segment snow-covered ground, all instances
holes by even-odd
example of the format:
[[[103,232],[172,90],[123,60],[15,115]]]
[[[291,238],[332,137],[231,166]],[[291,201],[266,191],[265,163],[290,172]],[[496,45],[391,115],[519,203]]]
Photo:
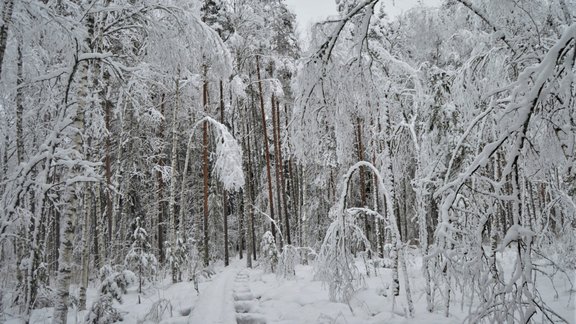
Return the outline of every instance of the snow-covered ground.
[[[365,277],[366,287],[355,294],[349,304],[329,302],[328,292],[320,281],[315,281],[313,277],[313,267],[309,265],[297,265],[295,279],[290,280],[279,278],[273,273],[264,273],[262,269],[246,269],[244,260],[234,260],[230,266],[225,268],[221,264],[216,267],[216,275],[205,279],[199,285],[199,296],[195,290],[193,282],[189,281],[173,284],[167,279],[159,283],[149,283],[142,297],[142,303],[138,305],[138,296],[135,286],[123,298],[123,303],[114,305],[123,313],[124,323],[157,323],[230,324],[234,323],[247,324],[263,324],[340,323],[345,324],[378,323],[462,323],[465,319],[470,305],[466,302],[462,304],[460,296],[455,296],[450,318],[444,318],[439,304],[437,313],[426,312],[426,301],[418,263],[408,263],[415,308],[415,318],[406,318],[407,309],[403,290],[398,298],[391,295],[392,270],[384,268],[371,268],[370,275]],[[576,323],[576,292],[572,290],[567,280],[557,275],[555,285],[557,290],[547,281],[540,279],[539,288],[545,301],[557,312],[571,323]],[[31,323],[51,323],[52,308],[33,311]],[[86,312],[69,311],[69,323],[82,323]],[[96,296],[96,287],[90,287],[88,297],[90,306]],[[366,271],[362,261],[358,261],[359,268],[365,275]],[[6,323],[19,323],[15,319]]]

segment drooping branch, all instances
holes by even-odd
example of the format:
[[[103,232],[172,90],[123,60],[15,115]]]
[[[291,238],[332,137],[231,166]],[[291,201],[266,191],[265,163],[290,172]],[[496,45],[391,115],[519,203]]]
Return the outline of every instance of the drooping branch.
[[[226,190],[237,191],[241,189],[245,184],[245,180],[242,168],[242,157],[243,153],[241,148],[233,137],[229,132],[225,125],[208,116],[206,116],[196,122],[192,127],[187,144],[185,163],[182,175],[181,194],[185,192],[186,186],[187,172],[189,164],[191,152],[191,144],[196,128],[206,122],[212,125],[219,136],[216,141],[217,145],[217,155],[216,162],[214,167],[224,185]],[[180,208],[180,212],[183,213],[185,208]],[[180,215],[181,219],[184,216]]]
[[[504,132],[494,141],[486,145],[480,154],[479,153],[468,168],[454,180],[446,184],[435,193],[435,197],[450,188],[455,188],[455,192],[449,196],[448,201],[449,206],[455,201],[457,193],[466,181],[472,177],[478,170],[485,166],[498,150],[512,135],[516,134],[520,141],[516,145],[521,145],[525,138],[526,133],[534,110],[542,98],[540,98],[544,88],[549,80],[555,75],[558,62],[568,46],[573,43],[576,36],[576,24],[574,24],[565,30],[564,34],[550,50],[539,64],[528,68],[521,74],[516,82],[512,84],[516,97],[521,99],[519,102],[515,101],[511,102],[505,112],[505,114],[517,112],[519,118]],[[507,177],[511,170],[520,153],[518,148],[508,156],[505,169],[501,176],[501,181]],[[483,112],[479,117],[484,115],[487,112]],[[477,122],[476,118],[473,123]]]
[[[500,33],[499,39],[501,39],[514,54],[516,54],[516,50],[508,40],[502,29],[492,22],[483,11],[468,0],[456,0],[459,2],[470,10],[476,15],[480,18],[496,33]]]
[[[359,4],[344,16],[339,19],[335,20],[328,20],[320,24],[338,23],[337,24],[332,33],[324,43],[320,47],[312,57],[313,59],[317,58],[321,60],[322,64],[327,64],[332,54],[332,52],[344,28],[352,19],[361,12],[368,9],[369,13],[373,13],[373,7],[381,0],[365,0]]]

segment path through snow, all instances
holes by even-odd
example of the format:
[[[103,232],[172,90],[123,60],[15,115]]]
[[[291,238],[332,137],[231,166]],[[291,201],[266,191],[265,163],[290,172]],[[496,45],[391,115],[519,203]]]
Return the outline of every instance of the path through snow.
[[[236,324],[235,312],[232,291],[234,280],[238,269],[234,267],[227,267],[219,274],[213,277],[213,281],[203,288],[200,293],[198,300],[190,316],[190,323],[197,324],[205,323],[222,324]]]
[[[236,318],[237,324],[266,324],[267,322],[265,317],[261,314],[253,312],[258,302],[252,293],[249,284],[249,275],[246,270],[244,270],[237,274],[235,281],[234,294],[234,298],[235,302],[234,306],[237,313]]]

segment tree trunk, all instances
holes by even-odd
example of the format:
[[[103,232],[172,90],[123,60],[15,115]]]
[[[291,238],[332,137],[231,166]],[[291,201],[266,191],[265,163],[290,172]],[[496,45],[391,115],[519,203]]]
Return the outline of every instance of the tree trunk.
[[[408,304],[408,308],[409,318],[412,318],[414,315],[414,307],[411,293],[409,275],[407,269],[405,253],[405,247],[401,247],[398,252],[400,260],[400,265],[402,270],[404,282],[407,304]]]
[[[268,187],[268,195],[269,203],[270,215],[269,215],[272,220],[271,228],[271,232],[276,242],[278,242],[276,235],[276,230],[274,222],[275,218],[274,212],[274,208],[273,191],[271,175],[270,156],[266,119],[264,103],[264,96],[262,86],[262,82],[261,78],[260,69],[259,55],[256,56],[257,79],[261,112],[262,123],[263,133],[263,138],[265,149],[266,170]]]
[[[95,244],[96,252],[97,252],[96,259],[98,260],[96,263],[96,270],[100,270],[104,266],[105,262],[105,257],[106,253],[104,240],[105,230],[104,231],[105,225],[102,209],[102,203],[101,184],[98,184],[95,189],[96,191],[96,209],[95,216],[96,228],[96,232],[94,236],[94,241],[98,243]]]
[[[222,198],[223,200],[223,205],[224,239],[224,262],[225,266],[229,266],[229,254],[228,239],[229,241],[228,234],[228,212],[229,214],[228,205],[228,195],[227,190],[223,188]],[[224,107],[223,86],[223,82],[221,79],[219,83],[220,97],[220,120],[221,124],[225,125],[224,116],[225,118]],[[240,245],[240,251],[242,248]]]
[[[171,176],[170,187],[169,210],[169,239],[172,244],[175,244],[178,227],[176,213],[176,199],[177,177],[178,143],[178,119],[180,95],[180,88],[179,79],[177,79],[175,83],[176,89],[176,102],[174,106],[172,119],[172,127],[171,131],[172,135],[171,156]]]
[[[419,237],[420,245],[422,256],[422,271],[425,281],[425,290],[427,305],[427,312],[433,312],[434,307],[432,298],[431,283],[429,270],[428,261],[426,257],[428,253],[428,237],[426,213],[426,204],[425,197],[423,197],[423,192],[422,183],[417,187],[416,196],[417,210],[419,222]]]
[[[90,238],[89,240],[91,213],[91,202],[89,190],[85,190],[83,197],[84,210],[83,214],[84,218],[82,233],[83,246],[82,247],[82,257],[81,261],[82,265],[81,270],[81,277],[79,297],[79,310],[86,310],[86,293],[88,284],[89,264],[89,250]]]
[[[111,104],[106,103],[104,113],[105,111],[105,125],[107,131],[105,137],[105,155],[104,159],[105,175],[106,186],[105,190],[106,196],[106,216],[108,228],[108,243],[111,244],[113,236],[113,216],[114,218],[113,211],[112,186],[112,178],[111,155],[111,138],[112,134],[111,123]]]
[[[123,204],[123,200],[127,193],[125,192],[127,185],[122,180],[124,176],[125,165],[129,160],[124,158],[124,153],[128,150],[124,147],[128,145],[130,141],[126,139],[130,134],[126,134],[130,128],[132,121],[132,119],[130,111],[124,119],[128,125],[123,123],[121,133],[118,140],[118,153],[116,161],[118,161],[118,169],[114,176],[112,183],[116,185],[119,193],[111,196],[112,204],[111,240],[109,244],[109,251],[111,251],[108,256],[112,263],[117,262],[121,262],[120,256],[122,254],[122,244],[119,244],[120,236],[120,228],[123,221],[122,216]]]
[[[208,145],[208,122],[204,121],[203,124],[203,195],[203,213],[204,219],[203,223],[204,245],[204,257],[203,259],[205,267],[209,265],[209,230],[208,226],[209,210],[208,198],[209,196],[209,190]],[[203,100],[203,106],[206,113],[208,112],[208,89],[207,66],[204,66]]]
[[[24,96],[22,87],[23,83],[23,60],[22,55],[21,44],[18,44],[17,51],[17,79],[16,102],[16,136],[17,156],[17,160],[18,164],[22,163],[24,159],[24,146],[23,139],[24,141],[23,128],[23,115],[24,111],[23,102],[23,96]]]
[[[4,195],[3,194],[5,190],[6,182],[8,175],[8,149],[10,141],[9,135],[9,132],[5,132],[3,150],[3,155],[2,159],[3,163],[2,170],[2,177],[0,183],[0,194]],[[6,120],[4,125],[8,124]],[[6,125],[6,129],[8,128]]]
[[[284,174],[284,162],[282,154],[282,141],[281,137],[280,116],[280,104],[281,103],[277,102],[276,107],[276,129],[279,146],[278,151],[278,165],[280,169],[280,186],[282,193],[282,201],[284,209],[285,221],[285,233],[286,239],[288,244],[292,244],[291,232],[290,223],[290,215],[288,206],[288,202],[286,188],[286,182]]]
[[[362,139],[362,122],[360,118],[357,118],[357,151],[358,161],[364,161],[364,149]],[[364,167],[360,167],[359,172],[360,188],[360,192],[361,206],[366,209],[366,187],[365,172]],[[365,235],[367,240],[370,241],[370,228],[368,219],[368,215],[364,214],[364,229]],[[368,256],[371,258],[371,254],[369,250]]]
[[[160,264],[164,264],[165,260],[164,241],[164,232],[165,228],[164,223],[164,182],[161,170],[165,163],[163,155],[162,149],[157,153],[159,157],[157,162],[159,170],[156,171],[157,195],[157,220],[156,225],[157,237],[157,251],[159,257],[158,260]],[[164,124],[161,120],[158,130],[157,136],[162,140],[164,139]],[[165,113],[165,94],[162,94],[161,99],[160,112],[164,117]]]
[[[75,229],[76,225],[75,221],[78,213],[77,206],[76,190],[73,186],[69,194],[70,196],[67,202],[68,210],[64,213],[62,222],[64,227],[61,238],[59,261],[59,266],[56,283],[56,290],[54,311],[52,321],[53,324],[63,324],[67,323],[67,318],[69,298],[69,292],[71,277],[73,257],[72,257]]]
[[[309,246],[308,234],[308,230],[307,225],[308,225],[308,221],[306,213],[306,209],[303,207],[305,203],[307,203],[308,196],[307,195],[307,190],[306,184],[303,180],[304,170],[305,172],[305,167],[301,165],[300,169],[300,176],[296,171],[296,178],[299,178],[298,182],[301,183],[299,187],[299,191],[298,193],[300,197],[299,200],[299,208],[300,212],[298,216],[301,220],[301,236],[302,246]]]
[[[277,207],[278,215],[279,225],[281,225],[282,218],[282,214],[281,187],[281,174],[282,164],[280,159],[279,150],[280,150],[279,137],[277,132],[278,128],[277,123],[277,113],[275,96],[276,95],[272,94],[271,99],[272,120],[273,142],[274,148],[275,170],[276,192]],[[285,215],[285,219],[286,223],[285,233],[289,231],[289,224],[288,215]],[[281,235],[280,245],[281,249],[284,244],[284,235]]]
[[[43,238],[46,233],[46,222],[47,218],[46,201],[47,195],[44,190],[38,190],[34,192],[34,200],[31,210],[34,214],[32,221],[28,229],[28,234],[30,239],[29,244],[30,244],[25,284],[26,294],[24,305],[26,318],[28,322],[36,300],[38,289],[38,275],[37,271],[41,261],[41,251],[43,251]],[[53,160],[49,157],[44,163],[44,172],[40,172],[42,178],[36,179],[41,183],[49,183],[49,171],[52,165]]]
[[[252,229],[253,227],[252,202],[250,199],[250,192],[252,184],[251,169],[250,160],[249,162],[250,151],[247,143],[249,139],[249,130],[246,123],[247,113],[246,113],[243,120],[242,119],[239,126],[243,128],[242,147],[244,152],[243,157],[244,174],[245,174],[246,183],[242,193],[243,195],[243,208],[244,218],[246,221],[245,231],[246,235],[245,235],[247,243],[246,250],[246,265],[248,268],[252,268],[252,251],[254,243],[252,239],[253,235]],[[240,249],[242,249],[241,242],[240,240]]]
[[[178,119],[180,95],[179,72],[175,83],[176,89],[176,102],[173,110],[172,131],[171,165],[170,197],[169,200],[169,220],[168,235],[172,250],[172,254],[175,251],[178,238],[178,227],[176,213],[176,199],[177,177],[177,161],[178,157],[177,153],[178,139]],[[178,281],[180,270],[172,264],[171,270],[172,272],[172,279],[173,283],[179,282]]]
[[[393,296],[399,296],[400,289],[400,285],[398,272],[399,264],[399,244],[402,240],[399,230],[399,223],[398,221],[399,217],[394,217],[397,219],[393,220],[389,219],[390,223],[394,222],[397,224],[392,224],[392,227],[396,227],[396,231],[392,230],[391,232],[392,240],[392,252],[391,250],[393,264],[392,275],[393,280],[392,285]],[[386,208],[394,210],[399,210],[394,206],[398,205],[395,190],[395,185],[394,172],[390,153],[391,149],[391,138],[388,138],[384,143],[384,152],[388,154],[389,158],[385,162],[386,171],[390,196],[390,201],[386,203]],[[392,134],[390,127],[390,123],[388,121],[387,128],[387,134]],[[390,121],[390,117],[389,114],[387,120]]]
[[[13,10],[14,4],[14,0],[5,0],[2,13],[2,18],[3,24],[0,28],[0,78],[1,78],[3,62],[4,57],[6,49],[8,34],[9,28],[11,24]]]
[[[300,197],[299,192],[298,171],[296,166],[294,165],[293,158],[290,156],[287,162],[288,182],[285,181],[285,177],[283,175],[284,201],[288,202],[286,190],[290,195],[291,213],[296,219],[296,241],[298,246],[302,246],[302,222],[299,207]],[[288,128],[288,122],[289,118],[288,113],[288,106],[284,105],[285,122],[284,126],[287,131]],[[291,152],[290,140],[287,137],[288,152]],[[285,213],[288,214],[288,209],[285,209]],[[289,136],[290,132],[286,132],[287,136]],[[279,154],[283,154],[281,150]]]
[[[246,115],[247,119],[245,125],[246,129],[245,133],[247,134],[246,138],[246,150],[243,156],[246,157],[247,162],[246,171],[247,177],[246,181],[247,187],[244,189],[247,190],[248,199],[249,225],[248,231],[250,232],[250,247],[251,253],[253,260],[256,260],[257,255],[256,252],[256,240],[254,218],[253,204],[255,200],[254,189],[255,184],[254,182],[255,180],[253,176],[253,164],[251,156],[251,145],[249,131],[249,117],[248,112]]]
[[[79,189],[79,185],[75,184],[68,187],[67,208],[60,223],[65,227],[61,234],[60,243],[59,265],[56,283],[56,291],[54,311],[52,319],[52,324],[65,324],[67,320],[69,297],[69,292],[71,277],[73,257],[73,247],[75,234],[76,220],[78,217],[78,200],[77,195],[81,194]],[[81,155],[83,151],[83,144],[82,133],[84,129],[85,110],[86,104],[85,100],[88,98],[88,70],[87,63],[76,62],[80,67],[80,87],[78,94],[77,110],[74,119],[74,125],[76,132],[73,137],[73,141],[74,149]]]

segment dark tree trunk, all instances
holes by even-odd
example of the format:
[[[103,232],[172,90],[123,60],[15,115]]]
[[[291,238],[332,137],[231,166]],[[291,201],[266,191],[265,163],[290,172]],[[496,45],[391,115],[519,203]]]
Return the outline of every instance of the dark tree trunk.
[[[203,223],[204,255],[203,261],[205,266],[208,266],[209,262],[209,230],[208,226],[209,210],[208,202],[209,190],[209,175],[208,144],[209,146],[208,137],[208,122],[204,121],[203,124],[203,195],[203,213],[204,219]],[[203,106],[206,113],[208,109],[208,89],[207,70],[207,66],[204,66],[203,100]]]
[[[273,134],[273,138],[275,166],[276,195],[278,216],[279,223],[281,226],[282,215],[281,187],[281,170],[282,168],[279,153],[280,147],[278,135],[277,130],[277,118],[276,101],[273,93],[271,97],[271,102]],[[281,248],[284,244],[284,237],[282,234],[280,244]],[[284,216],[287,222],[287,215]]]
[[[266,171],[267,175],[268,191],[269,206],[270,210],[270,215],[269,215],[272,220],[271,228],[271,232],[273,236],[276,241],[276,230],[274,222],[275,218],[274,210],[274,206],[273,191],[271,175],[270,154],[266,121],[265,109],[264,104],[264,96],[262,87],[262,83],[260,71],[260,67],[259,56],[256,56],[257,79],[259,94],[261,113],[263,133],[263,137],[265,149]]]
[[[225,267],[229,265],[228,231],[228,195],[227,191],[223,187],[223,194],[222,192],[223,200],[223,204],[224,238],[224,261]],[[223,84],[221,79],[219,83],[220,95],[220,122],[225,125],[224,116],[225,118],[224,109],[223,85]]]

